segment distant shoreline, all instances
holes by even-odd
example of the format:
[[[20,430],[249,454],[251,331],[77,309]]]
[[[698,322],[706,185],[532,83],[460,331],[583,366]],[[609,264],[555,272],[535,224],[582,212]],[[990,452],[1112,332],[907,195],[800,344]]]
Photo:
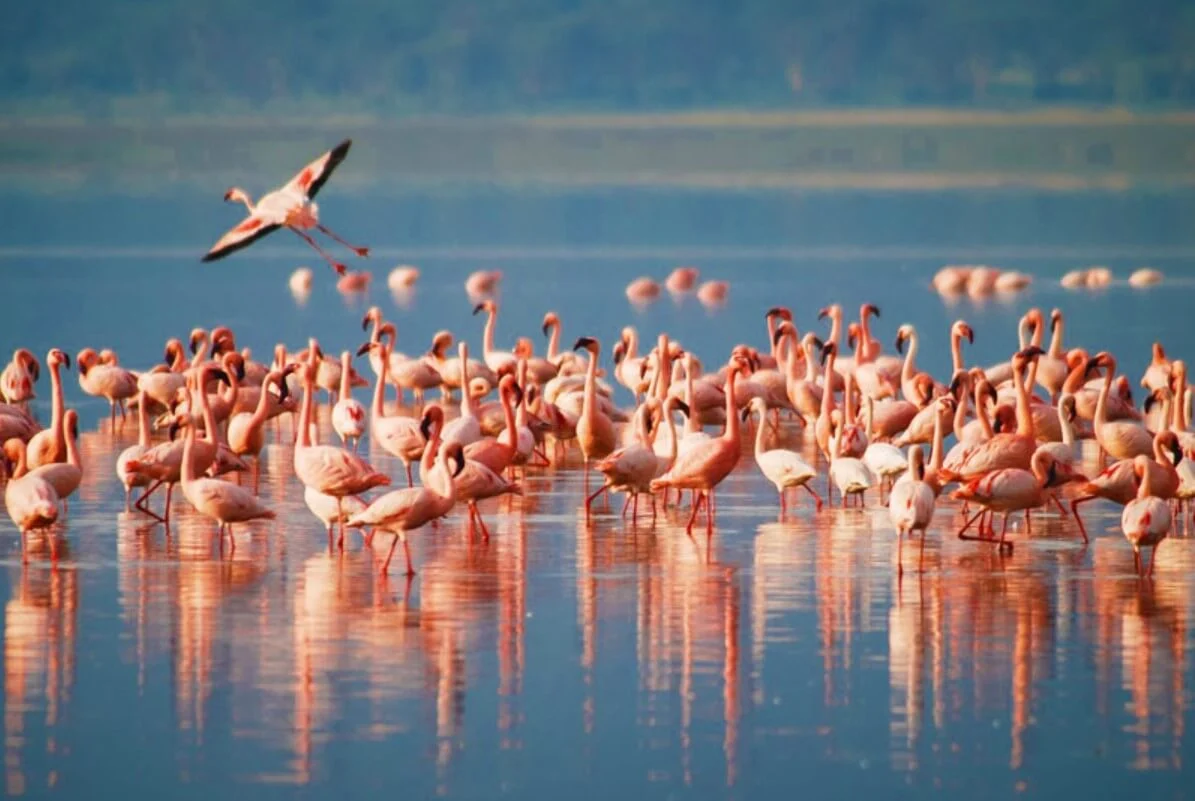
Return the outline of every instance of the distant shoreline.
[[[892,191],[1024,187],[1058,191],[1093,189],[1117,191],[1140,186],[1167,188],[1195,186],[1195,112],[1058,107],[1008,111],[937,109],[845,109],[790,111],[715,110],[633,114],[574,114],[386,119],[362,114],[317,117],[207,116],[92,121],[73,117],[0,117],[0,180],[24,188],[76,186],[103,181],[140,192],[184,184],[224,183],[246,174],[285,175],[345,135],[355,139],[351,166],[337,182],[367,188],[466,185],[574,187],[653,186],[704,189],[870,189]]]

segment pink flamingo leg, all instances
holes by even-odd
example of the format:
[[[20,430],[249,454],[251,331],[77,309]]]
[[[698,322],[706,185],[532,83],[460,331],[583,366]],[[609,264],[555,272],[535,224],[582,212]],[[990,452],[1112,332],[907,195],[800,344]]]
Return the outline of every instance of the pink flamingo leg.
[[[403,545],[407,568],[406,574],[408,578],[413,577],[416,572],[413,567],[411,557],[408,540],[406,538],[402,538]]]
[[[823,502],[821,498],[811,486],[807,483],[801,486],[813,497],[816,503],[816,511],[821,513],[823,506]]]
[[[1083,539],[1084,544],[1088,542],[1088,536],[1083,522],[1078,513],[1078,505],[1093,499],[1093,497],[1077,498],[1072,500],[1070,506],[1072,515],[1075,519]]]
[[[303,239],[325,259],[338,275],[344,275],[347,271],[347,267],[343,264],[334,260],[329,254],[320,247],[312,237],[299,229],[292,226],[287,226],[294,232]]]
[[[316,226],[317,229],[337,242],[352,250],[360,257],[368,257],[370,252],[368,248],[353,245],[342,238],[324,225],[317,223]]]
[[[694,524],[702,504],[705,500],[704,494],[697,495],[696,499],[692,505],[692,509],[690,517],[687,524],[686,531],[691,538]]]

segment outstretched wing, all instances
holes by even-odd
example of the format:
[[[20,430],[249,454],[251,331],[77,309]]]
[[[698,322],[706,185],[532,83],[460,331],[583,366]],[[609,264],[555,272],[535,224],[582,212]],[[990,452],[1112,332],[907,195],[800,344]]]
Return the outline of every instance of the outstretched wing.
[[[320,189],[335,169],[346,157],[351,145],[351,139],[347,139],[302,169],[286,186],[286,190],[296,190],[303,193],[307,198],[314,198]]]
[[[203,257],[200,261],[207,262],[214,261],[249,245],[280,227],[280,224],[267,222],[261,217],[255,214],[248,217],[221,237],[217,242]]]

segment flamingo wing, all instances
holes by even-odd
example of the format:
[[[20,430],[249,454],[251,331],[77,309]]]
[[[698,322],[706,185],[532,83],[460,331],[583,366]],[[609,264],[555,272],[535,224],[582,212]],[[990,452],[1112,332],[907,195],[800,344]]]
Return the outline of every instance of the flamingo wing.
[[[217,260],[245,247],[281,227],[281,223],[267,221],[264,217],[257,214],[251,214],[243,221],[223,235],[202,258],[201,262],[209,262]]]
[[[324,154],[306,166],[288,182],[284,190],[298,191],[309,199],[313,199],[335,169],[345,158],[351,146],[351,139],[346,139]]]

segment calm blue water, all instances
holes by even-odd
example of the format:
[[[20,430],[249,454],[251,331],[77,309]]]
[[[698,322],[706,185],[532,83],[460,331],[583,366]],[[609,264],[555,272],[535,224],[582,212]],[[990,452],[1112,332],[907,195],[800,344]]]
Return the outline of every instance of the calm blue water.
[[[1080,547],[1072,524],[1044,516],[1009,558],[952,538],[956,509],[943,502],[926,550],[927,572],[896,578],[894,541],[884,510],[832,511],[777,523],[774,493],[748,459],[719,492],[719,526],[711,544],[683,536],[683,514],[633,528],[608,514],[586,527],[578,515],[582,477],[572,466],[531,474],[524,499],[484,506],[496,537],[470,543],[460,513],[412,539],[419,576],[378,578],[358,539],[344,555],[329,555],[321,527],[305,509],[286,445],[270,445],[262,491],[280,518],[240,536],[234,557],[217,553],[210,525],[178,504],[172,534],[125,513],[112,463],[137,432],[99,427],[107,406],[85,396],[67,372],[67,403],[82,410],[87,474],[64,531],[70,554],[51,572],[43,549],[22,569],[18,541],[7,522],[3,541],[5,790],[15,796],[163,793],[173,797],[371,796],[396,789],[408,796],[767,798],[803,790],[828,798],[1087,793],[1189,798],[1195,676],[1190,654],[1195,548],[1181,536],[1164,543],[1153,583],[1138,582],[1114,506],[1090,504],[1091,546]],[[791,306],[803,332],[826,302],[880,304],[877,335],[888,349],[898,324],[912,321],[923,335],[921,366],[939,374],[947,368],[946,327],[961,316],[977,329],[969,360],[993,364],[1015,347],[1015,319],[1032,304],[1067,312],[1067,342],[1116,352],[1135,385],[1155,338],[1190,361],[1195,337],[1189,314],[1195,295],[1195,195],[967,193],[928,194],[465,191],[358,198],[330,186],[320,198],[326,223],[375,248],[370,299],[344,299],[333,289],[332,274],[284,232],[212,266],[197,259],[239,216],[214,187],[208,196],[117,197],[91,186],[72,197],[0,195],[0,290],[5,300],[0,349],[112,347],[134,368],[156,363],[166,338],[225,323],[263,358],[277,341],[298,348],[315,334],[330,353],[360,345],[363,307],[376,302],[398,323],[400,349],[420,353],[436,330],[449,327],[479,351],[482,319],[473,317],[461,283],[474,268],[504,269],[499,346],[537,332],[544,311],[560,312],[567,344],[583,333],[610,342],[627,323],[649,338],[663,328],[711,364],[742,340],[765,346],[763,311],[779,302]],[[1035,274],[1037,283],[1015,299],[947,305],[927,285],[941,264],[979,261]],[[622,288],[637,275],[663,276],[682,262],[732,282],[729,305],[715,313],[668,297],[640,312],[628,307]],[[1168,284],[1152,291],[1063,292],[1056,280],[1068,268],[1105,263],[1121,277],[1146,263],[1167,272]],[[412,304],[395,306],[384,280],[395,263],[417,263],[424,272]],[[299,263],[314,267],[315,291],[300,307],[285,282]],[[371,450],[373,460],[397,476],[397,462]],[[49,389],[43,378],[37,410],[47,417]]]

